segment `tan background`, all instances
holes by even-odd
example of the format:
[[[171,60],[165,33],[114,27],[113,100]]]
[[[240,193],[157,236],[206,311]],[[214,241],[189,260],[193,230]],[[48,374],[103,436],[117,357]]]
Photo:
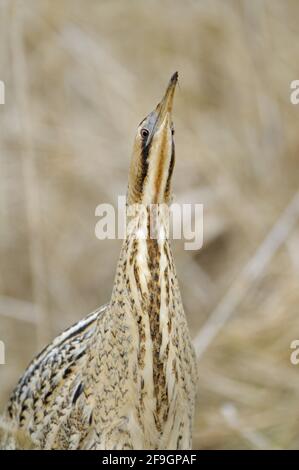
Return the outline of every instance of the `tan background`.
[[[280,219],[281,215],[298,190],[299,108],[290,103],[290,81],[299,78],[299,2],[295,1],[188,1],[2,0],[0,4],[0,79],[6,83],[6,104],[0,107],[0,263],[0,338],[6,345],[6,365],[0,365],[0,407],[31,357],[58,332],[109,299],[121,241],[100,241],[95,238],[95,207],[102,202],[116,202],[117,195],[125,193],[130,152],[136,126],[160,99],[171,73],[178,69],[181,81],[175,105],[177,159],[174,182],[176,201],[203,202],[205,207],[205,243],[201,252],[184,251],[181,242],[173,243],[183,298],[193,336],[199,335],[199,394],[194,441],[194,448],[299,448],[299,366],[290,365],[290,342],[299,338],[299,209]],[[255,263],[251,272],[243,268],[250,259]],[[260,246],[267,233],[267,244]],[[269,232],[276,222],[276,232]]]

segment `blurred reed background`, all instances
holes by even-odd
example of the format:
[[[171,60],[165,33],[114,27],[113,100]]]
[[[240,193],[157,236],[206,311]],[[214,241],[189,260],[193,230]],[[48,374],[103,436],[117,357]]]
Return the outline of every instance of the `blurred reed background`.
[[[299,78],[299,3],[295,0],[184,1],[46,0],[0,0],[0,78],[6,85],[6,104],[0,106],[0,262],[0,338],[6,344],[6,365],[0,365],[0,404],[2,408],[16,380],[35,353],[65,327],[109,300],[121,241],[98,241],[94,235],[96,206],[101,202],[116,203],[118,194],[125,194],[130,153],[136,126],[158,101],[172,72],[179,70],[181,86],[176,95],[175,114],[177,160],[174,179],[175,201],[204,203],[204,247],[199,251],[184,251],[181,240],[173,243],[183,299],[191,330],[199,351],[199,392],[193,448],[299,448],[299,367],[290,364],[290,342],[299,337],[299,168],[298,164],[299,136],[298,128],[299,108],[290,103],[290,82]]]

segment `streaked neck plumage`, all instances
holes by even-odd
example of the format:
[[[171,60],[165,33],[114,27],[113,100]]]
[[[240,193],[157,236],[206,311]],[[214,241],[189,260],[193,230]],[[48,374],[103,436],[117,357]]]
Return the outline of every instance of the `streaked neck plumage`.
[[[137,355],[136,360],[136,383],[140,393],[140,414],[150,408],[150,419],[154,419],[151,429],[156,429],[157,434],[162,431],[167,420],[174,391],[174,380],[171,384],[168,379],[173,371],[177,374],[175,359],[177,354],[175,347],[178,341],[179,329],[179,324],[183,311],[169,240],[166,236],[167,224],[165,217],[165,209],[156,206],[154,210],[149,207],[139,213],[130,223],[128,232],[122,248],[112,298],[112,302],[125,310],[127,317],[133,328]],[[157,232],[154,238],[152,232]]]

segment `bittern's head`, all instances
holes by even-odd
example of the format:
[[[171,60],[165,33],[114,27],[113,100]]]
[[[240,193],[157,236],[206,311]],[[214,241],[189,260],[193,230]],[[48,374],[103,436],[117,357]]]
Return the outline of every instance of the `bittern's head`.
[[[135,204],[137,203],[145,205],[164,203],[168,203],[170,199],[170,187],[175,158],[174,139],[174,131],[172,119],[172,113],[174,93],[178,78],[178,74],[176,71],[171,78],[164,96],[162,100],[152,112],[139,124],[134,142],[133,153],[130,170],[128,190],[128,204]]]

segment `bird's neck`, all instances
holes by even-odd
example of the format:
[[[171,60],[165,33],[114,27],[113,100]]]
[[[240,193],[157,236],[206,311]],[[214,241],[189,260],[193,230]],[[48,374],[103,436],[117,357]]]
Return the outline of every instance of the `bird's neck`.
[[[152,315],[154,305],[156,309],[155,314],[159,315],[164,297],[168,299],[168,283],[172,279],[176,278],[174,265],[169,241],[168,232],[169,221],[167,207],[156,205],[147,207],[143,206],[142,210],[131,214],[128,221],[126,238],[123,244],[118,265],[112,297],[112,301],[120,298],[127,303],[131,308],[133,305],[142,307],[143,314],[148,315]]]
[[[176,376],[175,358],[178,354],[177,350],[181,321],[184,315],[169,241],[164,232],[167,228],[167,222],[162,211],[158,210],[157,218],[154,223],[153,231],[158,237],[151,237],[149,233],[151,222],[151,214],[147,210],[133,221],[123,245],[117,270],[111,303],[116,315],[121,315],[125,322],[130,325],[134,347],[133,352],[136,356],[136,383],[139,383],[141,400],[144,392],[146,396],[145,400],[152,399],[156,404],[155,416],[157,432],[160,432],[167,417],[171,391],[176,379],[171,379],[171,387],[168,381],[170,376]]]

